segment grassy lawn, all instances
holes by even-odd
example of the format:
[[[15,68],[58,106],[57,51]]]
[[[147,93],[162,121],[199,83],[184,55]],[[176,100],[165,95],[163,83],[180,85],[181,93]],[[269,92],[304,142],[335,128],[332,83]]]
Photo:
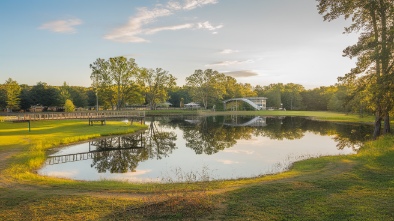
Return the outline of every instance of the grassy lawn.
[[[225,112],[217,111],[216,112],[210,111],[199,111],[198,114],[203,115],[242,115],[265,116],[292,116],[309,117],[315,120],[329,121],[342,122],[348,122],[369,123],[373,123],[375,117],[371,116],[367,116],[361,117],[356,114],[349,114],[333,112],[313,111],[279,111],[275,110],[275,111],[262,110],[260,111],[229,111]]]
[[[45,151],[52,147],[106,135],[130,133],[145,128],[137,124],[131,126],[121,122],[109,121],[106,126],[89,126],[86,120],[64,120],[31,122],[31,132],[28,132],[27,123],[0,122],[0,220],[184,220],[394,220],[394,136],[386,136],[364,145],[356,155],[321,157],[295,163],[289,172],[250,179],[245,179],[204,183],[173,184],[135,184],[112,181],[85,182],[39,176],[35,172],[45,160]],[[306,116],[321,120],[370,123],[374,119],[369,117],[360,118],[355,115],[321,112],[263,111],[238,113],[240,114],[274,116]],[[234,114],[221,112],[200,112],[198,114]]]

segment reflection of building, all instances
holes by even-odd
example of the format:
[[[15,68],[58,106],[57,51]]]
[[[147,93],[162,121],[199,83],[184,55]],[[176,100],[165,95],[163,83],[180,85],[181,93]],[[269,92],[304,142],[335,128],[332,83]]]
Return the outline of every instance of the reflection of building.
[[[257,116],[251,119],[249,118],[240,117],[235,115],[233,116],[231,116],[231,120],[230,121],[226,121],[222,124],[228,126],[242,126],[259,127],[263,127],[267,126],[266,121],[266,117],[263,117]]]

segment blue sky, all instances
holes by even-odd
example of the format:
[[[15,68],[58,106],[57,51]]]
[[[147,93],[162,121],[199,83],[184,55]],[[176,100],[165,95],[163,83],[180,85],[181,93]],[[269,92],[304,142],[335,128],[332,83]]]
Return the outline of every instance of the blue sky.
[[[346,74],[354,65],[355,61],[342,57],[342,50],[347,46],[354,44],[357,39],[356,35],[341,34],[349,22],[342,20],[323,22],[322,16],[318,14],[315,0],[112,0],[1,0],[0,5],[0,82],[4,83],[10,77],[22,84],[34,85],[39,81],[54,85],[61,85],[66,81],[69,85],[82,86],[90,86],[90,65],[98,58],[106,59],[117,56],[124,56],[135,59],[139,66],[149,68],[163,68],[176,77],[179,86],[185,84],[185,78],[193,74],[196,69],[213,69],[236,78],[238,82],[264,86],[273,83],[297,83],[309,88],[332,85],[337,82],[337,77]]]

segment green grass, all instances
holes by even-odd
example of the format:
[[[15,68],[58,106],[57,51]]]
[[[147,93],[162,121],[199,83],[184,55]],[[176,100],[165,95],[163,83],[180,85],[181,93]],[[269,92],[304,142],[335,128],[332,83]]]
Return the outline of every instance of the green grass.
[[[309,159],[295,163],[289,171],[283,173],[249,179],[210,182],[206,183],[135,184],[112,181],[85,182],[39,176],[33,171],[39,168],[45,159],[45,151],[51,147],[103,135],[128,133],[142,128],[137,125],[131,127],[120,122],[108,122],[108,126],[88,126],[86,121],[70,120],[68,121],[52,121],[32,122],[32,131],[28,132],[26,123],[0,123],[0,220],[181,220],[394,220],[394,136],[385,136],[365,144],[356,155],[333,156]],[[367,118],[360,118],[356,116],[325,112],[300,112],[286,111],[286,116],[306,116],[321,120],[357,122],[372,122]],[[284,112],[274,111],[257,111],[250,113],[268,116],[283,116]],[[213,114],[205,111],[198,114]]]
[[[149,110],[145,111],[146,115],[151,116],[169,115],[195,115],[199,112],[196,110],[178,109],[161,109],[157,110]]]
[[[295,163],[291,171],[283,173],[280,179],[269,182],[263,182],[239,189],[226,194],[227,209],[224,214],[225,219],[236,220],[243,220],[245,216],[253,220],[371,220],[394,220],[394,160],[394,137],[388,136],[366,144],[357,155],[347,156],[325,157],[307,160]]]
[[[214,112],[206,110],[197,112],[202,115],[246,115],[251,116],[249,115],[256,116],[293,116],[308,117],[317,120],[325,121],[346,122],[369,123],[373,123],[375,117],[371,116],[366,116],[362,117],[356,114],[350,114],[334,112],[322,111],[276,111],[278,110],[272,111],[265,110],[259,111],[230,111],[224,112],[218,111]]]
[[[108,121],[106,126],[89,126],[87,120],[65,120],[61,121],[31,121],[30,128],[30,132],[27,122],[14,123],[10,122],[4,122],[0,123],[0,151],[6,152],[14,149],[20,152],[13,156],[12,163],[4,172],[10,176],[22,180],[29,180],[34,179],[42,180],[42,177],[35,175],[32,171],[39,169],[45,160],[45,151],[51,148],[103,136],[119,134],[132,133],[141,129],[146,129],[145,125],[135,124],[132,126],[123,122],[115,121]]]

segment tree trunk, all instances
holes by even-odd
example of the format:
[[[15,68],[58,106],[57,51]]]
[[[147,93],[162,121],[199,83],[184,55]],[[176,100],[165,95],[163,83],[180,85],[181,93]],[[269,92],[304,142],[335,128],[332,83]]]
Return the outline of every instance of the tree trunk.
[[[374,127],[373,138],[376,139],[379,135],[380,137],[381,129],[381,122],[382,118],[380,117],[378,113],[377,112],[375,119]]]
[[[391,132],[390,125],[390,118],[388,113],[387,113],[384,118],[384,129],[383,133],[386,134]]]

